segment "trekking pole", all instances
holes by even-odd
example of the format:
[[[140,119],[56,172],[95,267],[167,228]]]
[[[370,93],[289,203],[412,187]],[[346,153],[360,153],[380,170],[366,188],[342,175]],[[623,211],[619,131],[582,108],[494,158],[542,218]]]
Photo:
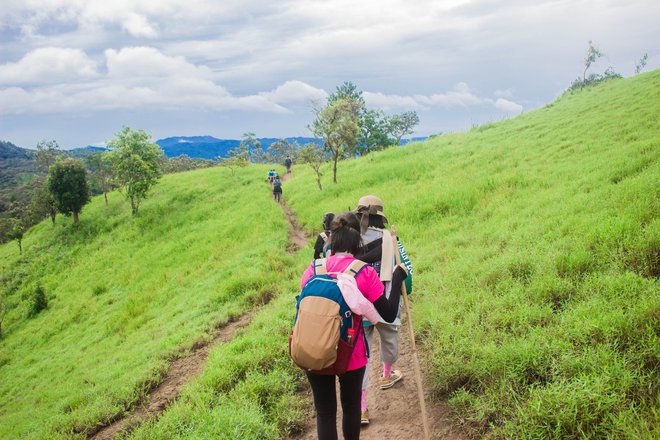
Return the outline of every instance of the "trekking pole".
[[[425,440],[430,440],[430,432],[424,395],[423,392],[421,370],[418,357],[411,314],[405,281],[402,286],[402,292],[409,330],[413,355],[413,364],[416,377],[417,388],[421,410]],[[395,257],[397,266],[401,263],[401,258],[398,249],[398,242],[395,228],[393,224],[390,229],[393,241]]]

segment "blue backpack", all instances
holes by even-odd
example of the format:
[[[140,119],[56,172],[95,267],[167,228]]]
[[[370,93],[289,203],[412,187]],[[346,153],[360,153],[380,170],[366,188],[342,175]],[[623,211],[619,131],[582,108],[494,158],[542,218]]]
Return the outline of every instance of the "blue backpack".
[[[345,301],[337,283],[337,279],[327,272],[325,259],[314,260],[314,274],[306,283],[297,299],[297,310],[290,338],[290,355],[295,364],[305,370],[320,374],[332,375],[345,373],[357,339],[360,335],[362,328],[361,319],[355,328],[353,314]],[[367,265],[363,261],[356,260],[343,272],[354,277]]]

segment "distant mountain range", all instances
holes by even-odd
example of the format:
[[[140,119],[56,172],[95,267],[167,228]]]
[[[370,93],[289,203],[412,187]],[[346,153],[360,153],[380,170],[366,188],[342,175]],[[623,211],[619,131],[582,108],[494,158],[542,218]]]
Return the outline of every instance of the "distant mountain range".
[[[231,139],[220,139],[210,136],[177,136],[158,140],[154,142],[161,147],[167,157],[175,157],[186,155],[192,158],[215,159],[219,157],[227,157],[228,152],[240,145],[241,140]],[[17,161],[24,165],[32,160],[35,150],[18,147],[10,142],[0,141],[0,161],[6,166],[14,165]],[[74,148],[66,151],[72,156],[83,158],[93,153],[101,151],[108,151],[107,147],[89,146]],[[286,140],[290,143],[297,143],[301,146],[311,142],[322,146],[323,140],[309,137],[287,137]],[[264,150],[281,138],[258,138]],[[408,139],[401,139],[401,145],[426,139],[425,137],[415,137]]]

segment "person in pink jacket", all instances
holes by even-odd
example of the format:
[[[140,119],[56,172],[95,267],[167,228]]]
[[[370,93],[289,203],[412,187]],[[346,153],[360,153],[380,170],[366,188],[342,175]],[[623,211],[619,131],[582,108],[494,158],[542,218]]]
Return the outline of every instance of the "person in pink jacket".
[[[359,439],[360,433],[361,400],[362,382],[368,360],[367,349],[362,335],[355,345],[346,373],[337,376],[316,374],[311,372],[306,372],[313,394],[317,424],[317,432],[319,440],[337,439],[336,419],[337,415],[336,386],[335,376],[339,378],[341,404],[343,413],[342,428],[344,438],[348,440]],[[360,225],[357,216],[350,212],[343,212],[336,216],[331,225],[331,245],[332,255],[325,260],[328,273],[341,273],[355,260],[355,255],[361,252]],[[402,284],[407,276],[405,268],[399,265],[394,272],[392,282],[392,290],[388,298],[384,293],[384,287],[378,275],[372,267],[366,266],[355,277],[356,284],[361,293],[372,303],[382,318],[389,323],[396,319],[399,308]],[[303,273],[301,281],[301,289],[314,274],[314,261]],[[354,313],[353,317],[355,327],[360,324],[362,316]]]

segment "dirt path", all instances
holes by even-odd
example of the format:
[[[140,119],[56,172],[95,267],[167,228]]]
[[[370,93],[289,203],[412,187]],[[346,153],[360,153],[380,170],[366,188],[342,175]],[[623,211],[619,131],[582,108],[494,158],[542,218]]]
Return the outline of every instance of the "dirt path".
[[[370,385],[367,395],[370,423],[361,429],[361,439],[370,440],[400,440],[423,439],[424,435],[413,365],[413,356],[406,324],[401,326],[400,355],[395,367],[402,371],[403,379],[389,390],[380,390],[378,382],[382,367],[380,358],[379,339],[378,333],[374,331],[374,337],[371,352],[371,361],[367,372],[370,376]],[[446,404],[431,403],[427,394],[426,402],[432,439],[461,440],[468,440],[469,436],[456,427],[451,419],[451,411]],[[302,435],[290,438],[289,440],[312,440],[317,438],[315,415],[312,407],[308,413],[306,427]],[[338,432],[341,439],[341,409],[338,409]],[[311,388],[306,392],[311,403]]]
[[[287,249],[287,253],[291,254],[303,248],[307,245],[309,238],[301,227],[295,215],[282,198],[281,206],[289,223],[289,245]],[[281,177],[284,182],[291,178],[292,174],[290,173],[286,173]]]
[[[208,342],[200,342],[194,345],[191,353],[172,362],[163,380],[152,389],[141,405],[132,412],[116,420],[108,425],[88,434],[88,439],[101,440],[113,439],[120,433],[134,428],[148,419],[159,416],[178,396],[182,388],[202,371],[208,354],[217,344],[230,342],[236,331],[250,324],[254,313],[250,312],[235,320],[231,321],[219,329],[213,339]]]

